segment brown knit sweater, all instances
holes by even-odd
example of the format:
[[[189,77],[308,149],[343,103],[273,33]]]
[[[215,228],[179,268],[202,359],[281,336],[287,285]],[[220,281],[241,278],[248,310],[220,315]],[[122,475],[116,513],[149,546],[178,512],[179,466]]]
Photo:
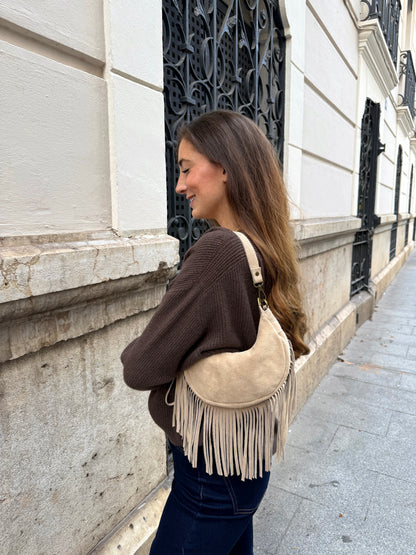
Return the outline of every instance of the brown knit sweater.
[[[143,333],[126,347],[121,356],[124,367],[124,378],[127,385],[137,390],[151,390],[149,398],[149,408],[152,418],[166,433],[172,444],[182,445],[181,438],[172,426],[172,407],[165,404],[165,396],[170,383],[178,371],[187,368],[197,361],[212,354],[228,351],[242,351],[250,348],[255,342],[259,320],[256,290],[253,285],[244,249],[239,239],[231,230],[219,227],[208,230],[186,254],[181,270],[172,282],[160,305]],[[257,250],[265,278],[264,264]],[[269,288],[266,280],[265,287],[267,293]]]

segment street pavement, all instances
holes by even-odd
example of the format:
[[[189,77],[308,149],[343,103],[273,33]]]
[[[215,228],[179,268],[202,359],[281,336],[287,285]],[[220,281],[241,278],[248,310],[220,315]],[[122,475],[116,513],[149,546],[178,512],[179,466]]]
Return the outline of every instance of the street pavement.
[[[414,251],[380,300],[370,321],[365,322],[297,416],[289,431],[284,461],[273,467],[269,488],[255,518],[255,553],[284,555],[288,554],[317,555],[345,553],[352,555],[403,555],[416,554],[416,251]]]

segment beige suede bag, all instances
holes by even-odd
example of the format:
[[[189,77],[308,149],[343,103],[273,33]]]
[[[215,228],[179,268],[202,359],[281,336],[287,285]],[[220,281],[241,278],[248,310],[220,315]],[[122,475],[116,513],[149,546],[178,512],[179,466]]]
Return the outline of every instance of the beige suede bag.
[[[215,354],[199,361],[176,377],[175,395],[173,405],[173,424],[183,439],[184,452],[193,467],[197,467],[198,446],[201,433],[206,469],[209,474],[213,474],[214,462],[217,474],[226,476],[235,474],[240,475],[242,480],[255,478],[270,470],[274,447],[278,461],[283,454],[289,422],[295,399],[295,378],[293,350],[289,341],[269,307],[264,291],[261,270],[253,245],[243,233],[235,232],[244,246],[254,285],[257,289],[260,317],[257,337],[253,346],[246,351]]]

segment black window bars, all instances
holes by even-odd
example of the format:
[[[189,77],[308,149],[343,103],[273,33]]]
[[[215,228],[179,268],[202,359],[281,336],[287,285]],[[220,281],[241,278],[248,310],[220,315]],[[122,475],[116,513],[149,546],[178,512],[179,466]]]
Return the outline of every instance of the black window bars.
[[[414,65],[413,63],[411,51],[402,51],[400,58],[400,77],[405,76],[404,94],[400,95],[401,99],[400,105],[408,106],[411,113],[412,117],[415,117],[415,84],[416,82]]]
[[[373,19],[378,18],[380,25],[382,31],[394,65],[396,66],[397,62],[398,39],[401,4],[400,0],[361,0],[363,20]]]

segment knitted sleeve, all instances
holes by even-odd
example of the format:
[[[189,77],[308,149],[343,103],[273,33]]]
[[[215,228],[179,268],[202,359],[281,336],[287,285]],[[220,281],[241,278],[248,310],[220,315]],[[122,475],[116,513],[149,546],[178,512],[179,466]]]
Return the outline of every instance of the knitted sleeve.
[[[205,233],[201,238],[187,253],[181,270],[175,278],[144,332],[125,348],[121,356],[124,369],[124,379],[128,386],[141,390],[153,389],[170,382],[179,370],[188,367],[199,359],[217,352],[249,348],[255,339],[258,322],[258,312],[255,292],[242,245],[234,233],[223,228],[215,228]]]

